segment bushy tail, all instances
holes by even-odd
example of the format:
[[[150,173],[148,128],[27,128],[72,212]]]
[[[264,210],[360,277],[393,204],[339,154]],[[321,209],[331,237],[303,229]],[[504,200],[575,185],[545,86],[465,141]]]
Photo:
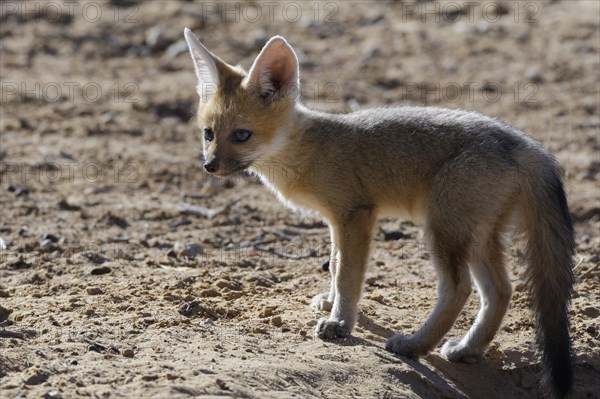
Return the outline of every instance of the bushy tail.
[[[527,241],[525,253],[528,260],[527,277],[532,307],[535,314],[537,342],[542,353],[543,375],[543,385],[551,391],[557,399],[567,396],[573,387],[573,372],[571,343],[569,333],[569,323],[567,314],[574,281],[573,268],[573,256],[575,248],[574,231],[568,208],[566,197],[556,162],[548,156],[543,163],[537,163],[536,171],[528,174],[529,178],[523,182],[524,226]]]

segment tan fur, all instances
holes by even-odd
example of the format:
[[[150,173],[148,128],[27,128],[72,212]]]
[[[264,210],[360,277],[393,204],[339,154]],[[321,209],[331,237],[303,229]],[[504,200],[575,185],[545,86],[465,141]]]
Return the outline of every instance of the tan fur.
[[[387,349],[399,354],[414,357],[428,353],[440,342],[456,320],[470,293],[472,275],[481,299],[481,309],[469,333],[460,341],[448,341],[441,351],[451,361],[474,362],[481,358],[500,325],[509,303],[511,288],[503,263],[504,236],[512,219],[518,219],[528,241],[529,275],[534,306],[539,323],[538,340],[543,351],[548,378],[556,396],[563,396],[570,388],[572,377],[566,313],[572,284],[571,257],[573,250],[572,229],[563,189],[555,162],[540,146],[521,132],[498,120],[474,113],[439,108],[405,107],[366,110],[344,115],[323,113],[306,108],[298,102],[298,63],[294,52],[282,37],[273,37],[261,52],[248,74],[224,63],[206,50],[190,32],[186,31],[199,79],[217,82],[219,90],[200,103],[199,124],[214,132],[214,140],[204,143],[205,160],[218,166],[215,174],[223,176],[245,169],[252,171],[286,204],[314,211],[322,215],[330,226],[331,244],[330,266],[332,281],[330,291],[316,296],[311,304],[315,309],[330,311],[329,317],[319,320],[315,335],[327,339],[349,336],[356,322],[373,229],[378,217],[384,215],[400,216],[423,223],[432,259],[440,278],[438,302],[426,323],[412,336],[397,334],[388,340]],[[238,128],[252,131],[251,138],[242,143],[232,141],[232,135]]]

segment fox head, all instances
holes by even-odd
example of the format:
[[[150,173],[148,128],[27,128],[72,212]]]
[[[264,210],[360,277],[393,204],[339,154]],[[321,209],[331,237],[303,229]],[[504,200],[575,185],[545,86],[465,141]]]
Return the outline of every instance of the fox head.
[[[299,67],[295,52],[283,37],[277,36],[270,39],[259,54],[248,72],[241,68],[229,65],[206,49],[192,32],[186,28],[185,37],[190,50],[198,80],[197,91],[200,97],[198,120],[202,133],[204,166],[207,172],[221,177],[249,168],[274,155],[282,144],[281,130],[285,128],[299,95]]]

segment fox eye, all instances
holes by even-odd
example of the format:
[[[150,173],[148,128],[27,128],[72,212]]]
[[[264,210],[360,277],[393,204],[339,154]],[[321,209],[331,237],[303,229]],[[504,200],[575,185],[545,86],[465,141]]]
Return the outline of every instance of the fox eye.
[[[234,132],[234,134],[233,141],[239,143],[245,142],[246,141],[250,138],[252,134],[253,133],[248,130],[244,129],[239,129]]]
[[[205,128],[204,131],[204,139],[209,142],[210,142],[214,139],[214,135],[213,131],[209,128]]]

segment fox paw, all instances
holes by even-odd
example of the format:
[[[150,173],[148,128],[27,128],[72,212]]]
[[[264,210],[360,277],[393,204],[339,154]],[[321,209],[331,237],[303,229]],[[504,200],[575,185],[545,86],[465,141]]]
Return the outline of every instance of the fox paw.
[[[345,322],[336,320],[330,320],[326,318],[321,318],[318,322],[315,331],[315,335],[322,339],[327,339],[327,340],[339,338],[344,338],[350,336],[351,328],[347,326]]]
[[[419,356],[427,354],[428,351],[423,349],[418,346],[412,337],[407,336],[398,333],[389,338],[386,343],[386,350],[392,352],[401,356],[410,357],[408,358],[418,359]]]
[[[471,364],[479,363],[481,361],[483,354],[478,351],[473,351],[466,347],[460,345],[460,341],[456,340],[448,340],[442,347],[441,352],[443,356],[447,359],[452,362],[459,362]]]
[[[310,307],[314,310],[317,311],[331,311],[332,307],[332,302],[328,300],[328,293],[322,293],[317,295],[312,299]]]

